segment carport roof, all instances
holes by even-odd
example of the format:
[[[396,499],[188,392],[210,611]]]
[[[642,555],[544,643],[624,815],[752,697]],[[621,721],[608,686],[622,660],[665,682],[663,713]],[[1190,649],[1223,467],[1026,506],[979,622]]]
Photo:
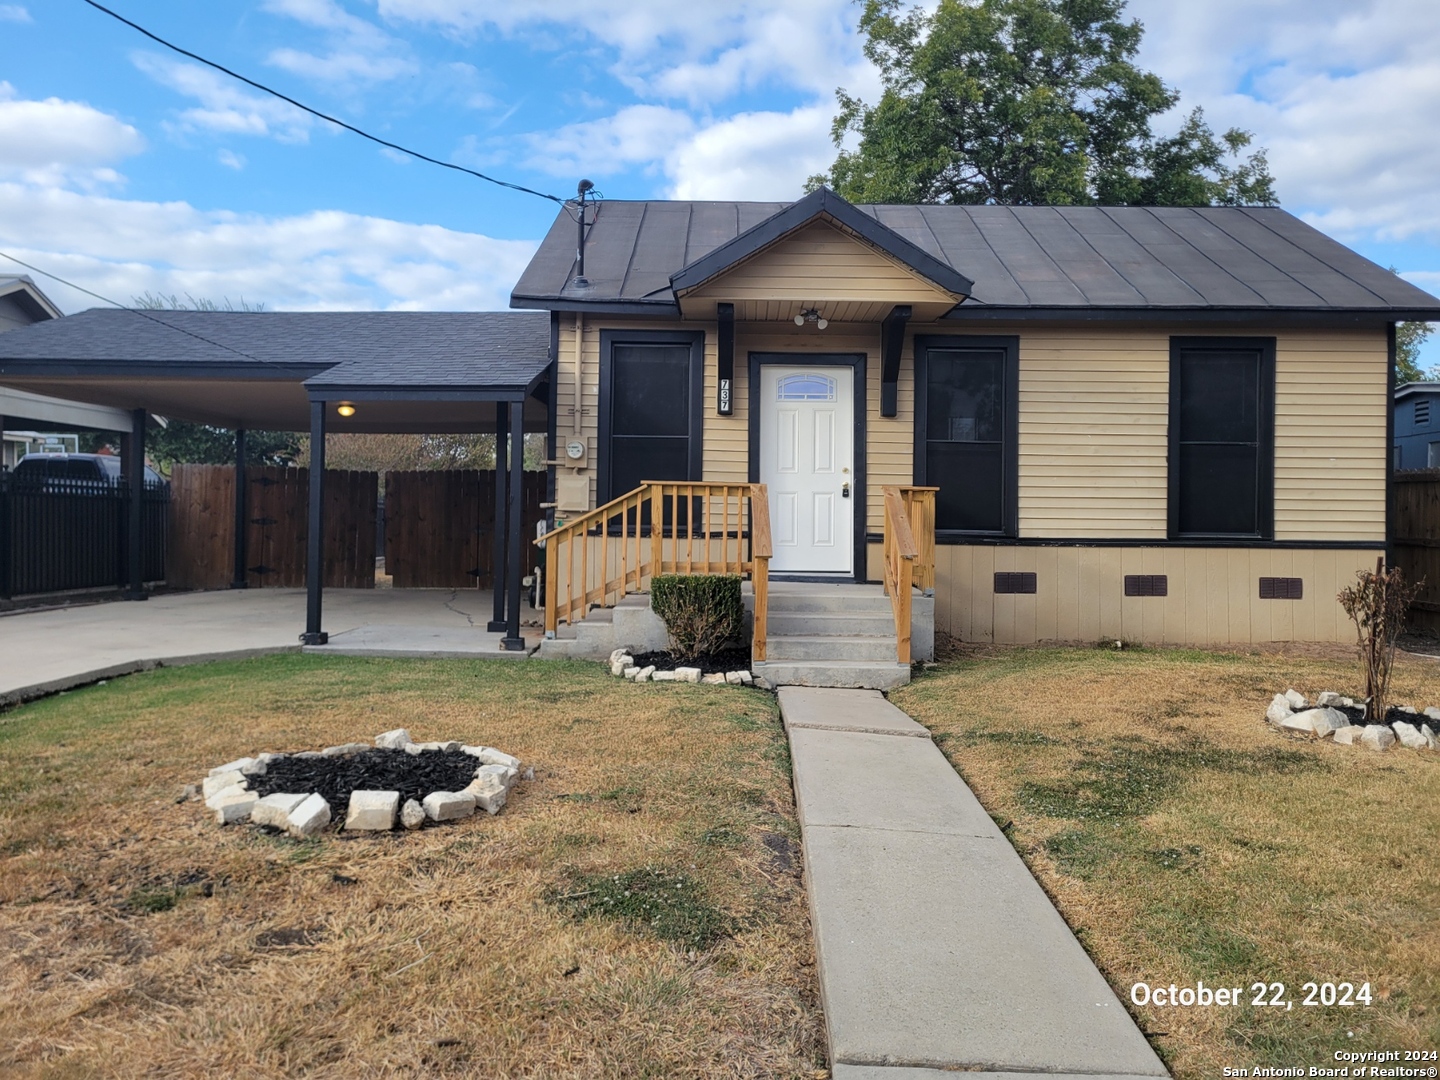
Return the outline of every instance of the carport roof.
[[[389,312],[237,312],[95,309],[0,335],[0,383],[22,389],[232,426],[305,428],[306,398],[387,401],[477,401],[522,399],[541,381],[550,363],[550,314],[522,311],[465,313]],[[407,423],[394,407],[383,411],[396,424]],[[437,428],[416,415],[424,430],[463,430],[452,426]]]

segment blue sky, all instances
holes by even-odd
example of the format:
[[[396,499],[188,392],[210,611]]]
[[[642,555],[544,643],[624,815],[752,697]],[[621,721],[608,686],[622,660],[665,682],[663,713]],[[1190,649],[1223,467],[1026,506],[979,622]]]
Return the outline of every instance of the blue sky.
[[[0,248],[122,301],[144,290],[263,301],[272,308],[484,309],[505,306],[508,289],[554,217],[554,205],[388,153],[175,56],[76,0],[0,0]],[[858,7],[847,0],[689,4],[661,0],[207,0],[206,4],[113,0],[120,12],[194,50],[400,143],[562,196],[588,175],[608,197],[789,198],[834,155],[828,135],[836,85],[873,97],[878,86],[853,30]],[[1203,4],[1132,0],[1130,11],[1148,27],[1140,61],[1182,91],[1181,109],[1202,104],[1215,127],[1248,127],[1269,150],[1283,206],[1433,292],[1440,288],[1440,6],[1429,0],[1215,0]],[[68,311],[94,304],[81,295],[44,279],[39,283]],[[1440,364],[1440,341],[1426,359]]]

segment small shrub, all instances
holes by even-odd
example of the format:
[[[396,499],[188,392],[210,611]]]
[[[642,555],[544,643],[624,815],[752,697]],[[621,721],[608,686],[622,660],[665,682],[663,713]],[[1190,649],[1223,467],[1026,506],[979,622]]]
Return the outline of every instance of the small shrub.
[[[684,661],[721,650],[728,642],[742,638],[744,625],[744,611],[741,596],[741,579],[736,575],[658,575],[651,580],[651,607],[666,625],[672,654]]]
[[[1389,686],[1397,640],[1404,629],[1410,605],[1424,584],[1424,579],[1412,584],[1407,582],[1400,567],[1385,568],[1383,560],[1378,560],[1375,571],[1358,571],[1356,584],[1342,590],[1336,598],[1356,626],[1358,653],[1367,706],[1367,719],[1377,719],[1383,723],[1387,714]]]

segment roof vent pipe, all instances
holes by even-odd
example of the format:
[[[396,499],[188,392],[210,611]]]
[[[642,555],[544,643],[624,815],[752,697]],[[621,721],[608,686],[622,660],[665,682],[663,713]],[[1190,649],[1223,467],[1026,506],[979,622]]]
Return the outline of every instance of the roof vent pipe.
[[[593,183],[587,179],[581,179],[577,186],[578,217],[577,270],[573,285],[578,288],[589,287],[589,282],[585,275],[586,217],[586,195],[594,189]]]

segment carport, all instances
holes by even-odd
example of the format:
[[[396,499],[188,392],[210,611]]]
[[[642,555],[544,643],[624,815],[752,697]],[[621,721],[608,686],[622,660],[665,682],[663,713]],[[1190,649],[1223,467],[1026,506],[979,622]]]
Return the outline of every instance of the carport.
[[[0,386],[127,410],[133,422],[122,444],[122,470],[131,487],[129,599],[143,599],[139,511],[147,426],[152,416],[185,419],[235,431],[237,469],[243,469],[246,430],[309,431],[311,440],[306,571],[307,605],[303,644],[324,645],[322,556],[325,524],[325,435],[330,432],[423,433],[494,433],[496,437],[496,523],[505,540],[494,545],[494,617],[488,629],[504,633],[503,649],[521,651],[520,597],[527,542],[521,530],[523,440],[526,433],[547,433],[547,456],[553,456],[553,426],[548,405],[554,344],[551,315],[538,312],[448,313],[390,312],[234,312],[95,309],[0,336]],[[245,484],[235,484],[235,586],[245,587]]]

